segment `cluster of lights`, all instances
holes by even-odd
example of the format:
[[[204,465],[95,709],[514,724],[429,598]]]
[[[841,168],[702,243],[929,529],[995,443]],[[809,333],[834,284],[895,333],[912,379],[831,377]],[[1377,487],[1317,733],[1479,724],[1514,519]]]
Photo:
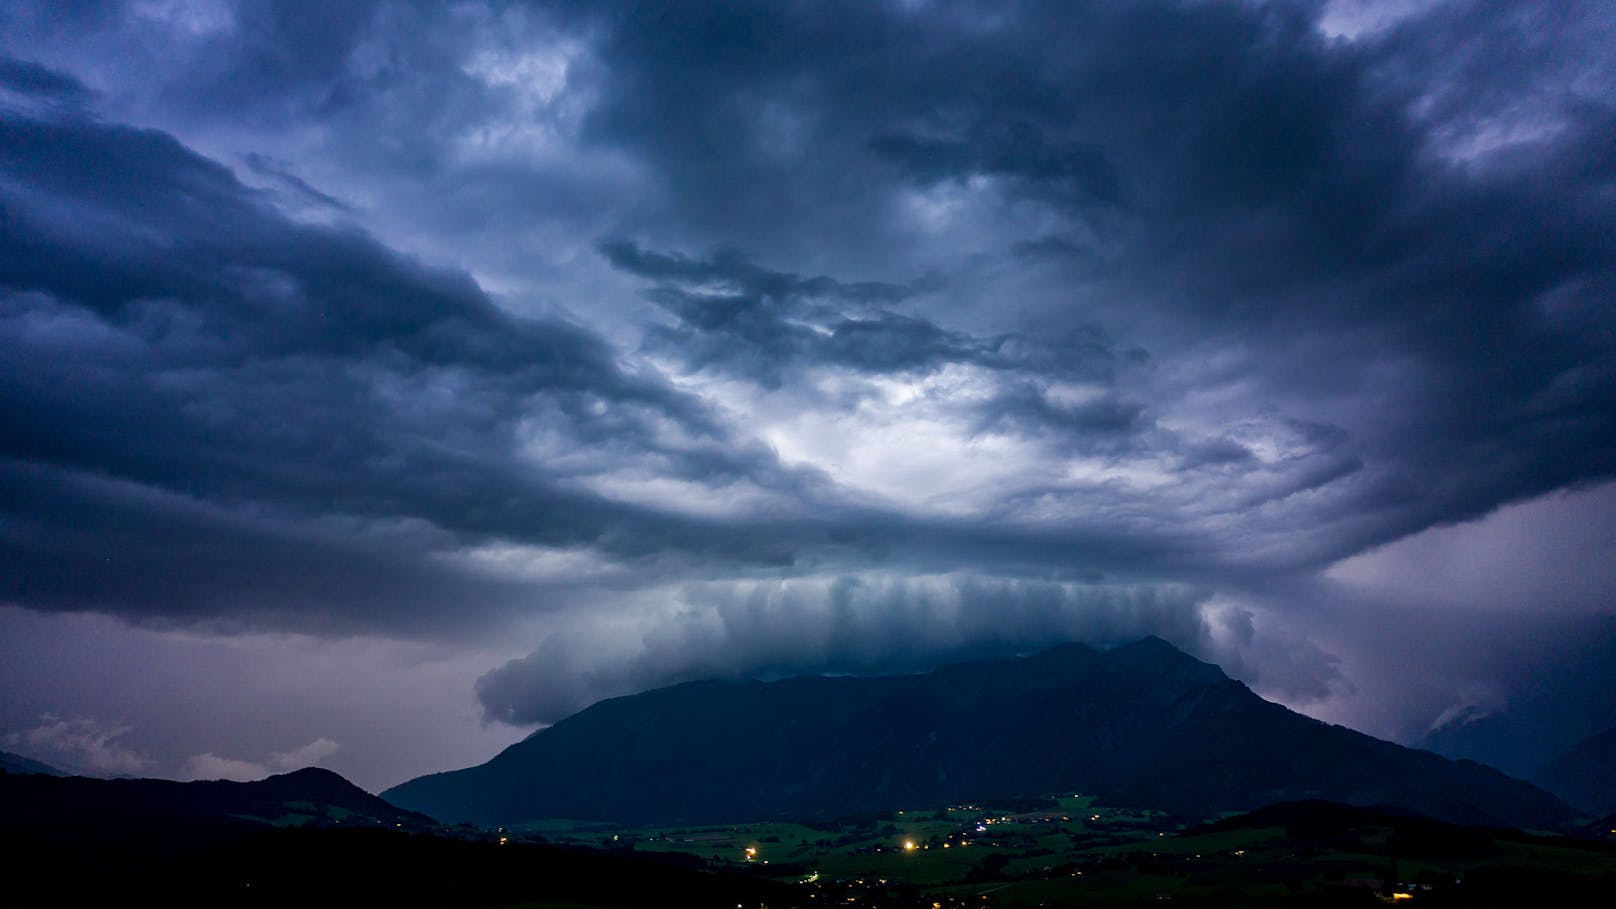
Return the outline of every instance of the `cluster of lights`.
[[[901,845],[903,852],[912,852],[930,849],[932,843],[921,843],[913,839],[904,839]],[[1001,824],[1010,823],[1013,818],[1005,817],[981,819],[976,825],[977,832],[987,832],[987,826],[997,822]],[[745,860],[749,862],[758,860],[760,847],[753,845],[744,847]],[[1414,894],[1407,892],[1395,892],[1387,895],[1392,902],[1405,902],[1413,899]],[[802,883],[814,883],[820,880],[821,875],[818,870],[802,879]],[[951,838],[957,834],[950,833],[940,845],[945,849],[951,848],[956,844]],[[1239,849],[1228,853],[1234,856],[1244,856],[1247,850]],[[962,838],[956,843],[961,847],[969,846],[969,841]],[[502,845],[508,842],[508,837],[501,835],[497,841]],[[1073,870],[1070,875],[1075,877],[1083,875],[1081,871]],[[1100,820],[1100,814],[1092,814],[1089,820]],[[1192,858],[1197,859],[1203,858],[1203,854],[1195,853]],[[933,909],[941,909],[941,903],[933,903]],[[1166,832],[1158,832],[1158,837],[1165,838]],[[859,879],[858,884],[862,885],[866,882]],[[1070,820],[1063,816],[1061,820]],[[1616,830],[1611,830],[1612,834],[1616,834]]]

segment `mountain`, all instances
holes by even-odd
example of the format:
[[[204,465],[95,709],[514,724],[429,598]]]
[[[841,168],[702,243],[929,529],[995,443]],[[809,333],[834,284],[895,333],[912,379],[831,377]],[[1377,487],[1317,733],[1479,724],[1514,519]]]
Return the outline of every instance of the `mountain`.
[[[143,779],[100,779],[0,773],[0,861],[14,869],[52,868],[67,872],[86,867],[135,867],[233,841],[267,829],[301,826],[427,830],[439,826],[430,818],[395,807],[328,770],[309,768],[253,782],[207,781],[189,782]]]
[[[1554,657],[1529,666],[1519,665],[1500,669],[1500,683],[1507,694],[1508,708],[1492,705],[1460,710],[1411,744],[1415,747],[1429,750],[1455,760],[1475,760],[1515,776],[1541,783],[1543,769],[1583,738],[1616,726],[1616,701],[1610,694],[1616,690],[1616,614],[1589,619],[1552,620],[1540,640],[1555,640]]]
[[[51,776],[66,776],[64,772],[41,762],[16,754],[0,750],[0,771],[10,774],[37,774]]]
[[[811,895],[752,874],[715,872],[690,855],[641,855],[519,842],[442,827],[430,818],[398,808],[326,770],[310,768],[253,782],[140,780],[0,774],[0,904],[22,908],[82,905],[147,904],[166,906],[435,906],[585,905],[604,908],[652,905],[674,892],[693,905],[806,906]]]
[[[1480,764],[1451,761],[1310,719],[1259,698],[1250,689],[1155,637],[1107,652],[1069,644],[1030,657],[953,665],[922,675],[865,678],[812,677],[770,682],[695,682],[601,702],[525,739],[478,767],[418,778],[382,793],[389,801],[448,820],[506,824],[551,817],[631,823],[717,823],[785,817],[821,817],[1064,791],[1093,794],[1108,803],[1145,805],[1193,817],[1287,801],[1319,798],[1359,805],[1389,804],[1459,823],[1554,827],[1569,820],[1570,809],[1552,796]]]
[[[1616,814],[1616,727],[1583,740],[1549,763],[1537,776],[1538,783],[1570,804],[1598,815]]]
[[[1536,715],[1529,713],[1519,716],[1512,713],[1497,713],[1481,715],[1465,712],[1432,729],[1411,743],[1412,747],[1431,751],[1454,760],[1472,760],[1498,768],[1523,779],[1555,754],[1557,747],[1564,747],[1565,740],[1556,745],[1545,745],[1543,730],[1532,731],[1528,729]]]

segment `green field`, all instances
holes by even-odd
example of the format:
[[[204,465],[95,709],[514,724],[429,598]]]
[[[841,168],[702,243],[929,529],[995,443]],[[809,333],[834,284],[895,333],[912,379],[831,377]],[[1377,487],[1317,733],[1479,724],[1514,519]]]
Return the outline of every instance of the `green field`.
[[[959,805],[913,809],[816,825],[785,822],[712,826],[636,828],[558,821],[512,828],[509,836],[645,853],[682,853],[707,863],[797,885],[823,895],[825,904],[1051,906],[1067,905],[1130,906],[1169,900],[1175,905],[1378,905],[1390,902],[1438,906],[1466,904],[1465,877],[1504,874],[1511,882],[1548,874],[1574,896],[1580,887],[1610,896],[1616,889],[1616,850],[1609,844],[1443,827],[1405,829],[1395,820],[1299,833],[1281,826],[1219,829],[1183,824],[1159,812],[1101,804],[1087,795],[1059,794],[1032,806]]]

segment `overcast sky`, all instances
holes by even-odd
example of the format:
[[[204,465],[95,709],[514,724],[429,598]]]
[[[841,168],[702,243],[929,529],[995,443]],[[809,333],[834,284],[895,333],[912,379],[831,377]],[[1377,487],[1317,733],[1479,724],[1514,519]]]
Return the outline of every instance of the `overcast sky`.
[[[1545,750],[1616,723],[1616,12],[1605,2],[1181,2],[297,3],[149,0],[3,4],[0,18],[0,748],[95,773],[243,777],[319,761],[371,789],[471,762],[598,699],[692,678],[901,671],[1078,640],[1105,646],[1156,632],[1296,710],[1402,741],[1506,717]]]

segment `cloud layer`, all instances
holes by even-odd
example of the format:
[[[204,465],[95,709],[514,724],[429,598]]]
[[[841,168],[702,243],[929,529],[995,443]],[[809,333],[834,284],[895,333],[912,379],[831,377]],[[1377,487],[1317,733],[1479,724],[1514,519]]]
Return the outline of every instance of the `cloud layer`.
[[[1432,629],[1456,597],[1527,623],[1540,600],[1586,618],[1611,608],[1609,573],[1538,578],[1531,589],[1444,583],[1376,549],[1568,489],[1586,497],[1577,544],[1602,553],[1616,441],[1616,36],[1597,8],[1553,3],[932,3],[457,5],[209,2],[10,9],[0,19],[0,361],[0,601],[35,611],[109,613],[146,626],[469,641],[530,635],[532,654],[492,669],[476,688],[490,718],[545,723],[596,698],[701,675],[905,671],[953,658],[1160,631],[1293,702],[1342,709],[1371,688],[1356,657],[1387,615],[1338,581],[1391,578]],[[1355,721],[1406,731],[1507,675],[1476,646],[1458,679],[1403,668],[1407,688],[1442,692]]]

